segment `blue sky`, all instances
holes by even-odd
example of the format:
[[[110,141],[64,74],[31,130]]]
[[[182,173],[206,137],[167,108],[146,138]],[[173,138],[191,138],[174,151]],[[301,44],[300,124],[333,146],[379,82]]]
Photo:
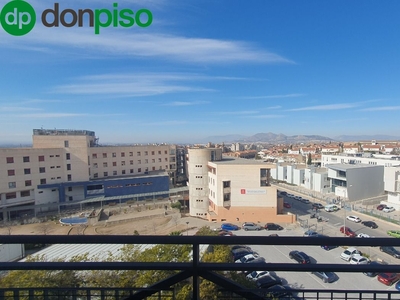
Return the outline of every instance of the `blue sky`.
[[[289,135],[304,134],[316,134],[331,137],[340,135],[383,134],[398,136],[400,101],[400,1],[356,1],[286,0],[228,1],[146,0],[118,1],[118,8],[149,9],[153,15],[153,23],[148,28],[132,27],[103,28],[98,36],[91,27],[45,28],[40,21],[40,15],[44,9],[54,7],[54,1],[29,0],[39,18],[31,33],[19,37],[11,36],[0,27],[0,143],[19,143],[30,142],[33,128],[87,129],[95,131],[101,143],[197,142],[209,136],[233,134],[253,135],[259,132],[271,132]],[[77,5],[75,1],[60,1],[60,9],[99,8],[112,9],[112,1],[84,1]],[[0,8],[8,2],[0,1]]]

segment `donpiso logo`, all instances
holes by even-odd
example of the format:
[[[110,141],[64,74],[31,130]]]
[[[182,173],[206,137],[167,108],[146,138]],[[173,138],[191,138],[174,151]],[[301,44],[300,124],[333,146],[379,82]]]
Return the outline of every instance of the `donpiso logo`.
[[[72,27],[76,26],[81,27],[87,26],[94,27],[94,34],[100,34],[100,28],[111,27],[131,27],[135,24],[140,27],[147,27],[152,24],[153,16],[150,10],[146,9],[140,9],[135,12],[128,8],[119,9],[118,4],[113,2],[113,9],[109,10],[104,8],[100,9],[90,9],[88,8],[75,10],[70,8],[60,9],[59,3],[54,3],[53,8],[45,9],[41,14],[40,20],[45,27]],[[34,9],[28,2],[21,0],[14,0],[7,3],[2,9],[0,13],[0,23],[4,30],[8,33],[15,36],[21,36],[30,32],[36,24],[36,13]]]

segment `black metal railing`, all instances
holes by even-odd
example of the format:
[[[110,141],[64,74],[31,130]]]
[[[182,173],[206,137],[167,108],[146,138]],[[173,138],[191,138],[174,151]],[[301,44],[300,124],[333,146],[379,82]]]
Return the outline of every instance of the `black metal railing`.
[[[217,284],[223,290],[245,299],[266,299],[260,296],[259,290],[248,289],[214,271],[242,271],[265,270],[303,272],[319,271],[320,270],[336,272],[389,272],[400,273],[400,264],[379,265],[317,264],[272,263],[260,264],[208,263],[201,262],[200,251],[200,245],[231,245],[235,244],[254,245],[321,245],[374,246],[400,246],[400,239],[383,238],[360,239],[340,237],[323,237],[315,238],[293,237],[238,236],[228,237],[204,236],[134,236],[120,235],[104,236],[98,235],[88,236],[84,235],[72,236],[38,235],[5,235],[0,237],[0,244],[145,244],[184,244],[192,246],[192,261],[188,262],[124,262],[120,261],[94,262],[4,262],[0,263],[0,271],[17,270],[163,270],[178,271],[173,275],[148,287],[133,287],[129,289],[120,289],[111,287],[93,288],[69,288],[68,297],[60,298],[57,294],[61,294],[66,289],[42,288],[24,288],[0,289],[0,299],[23,299],[40,299],[33,295],[37,295],[41,291],[43,299],[145,299],[149,297],[157,297],[153,299],[162,299],[166,293],[170,293],[168,297],[174,299],[172,286],[185,280],[191,279],[193,291],[192,299],[200,299],[199,292],[199,277],[203,278]],[[292,291],[297,291],[299,299],[400,299],[400,292],[393,290],[368,291],[356,290],[313,290],[299,289]],[[110,298],[102,297],[111,293],[115,295]],[[118,296],[120,291],[124,291],[124,296]],[[235,299],[231,295],[229,299]],[[8,297],[11,293],[13,298]]]

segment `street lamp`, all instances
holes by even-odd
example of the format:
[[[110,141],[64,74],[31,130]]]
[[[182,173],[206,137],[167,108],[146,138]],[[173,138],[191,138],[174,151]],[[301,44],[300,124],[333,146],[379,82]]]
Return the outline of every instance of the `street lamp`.
[[[188,235],[188,228],[189,222],[186,222],[187,226],[187,237]]]
[[[346,196],[343,200],[344,217],[344,234],[346,237],[346,199],[348,199],[348,188],[353,186],[351,185],[350,185],[346,187]]]

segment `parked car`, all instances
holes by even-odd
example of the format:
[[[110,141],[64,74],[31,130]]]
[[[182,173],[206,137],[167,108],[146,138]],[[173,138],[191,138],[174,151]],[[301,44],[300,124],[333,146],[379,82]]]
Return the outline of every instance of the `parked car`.
[[[363,274],[369,277],[374,277],[380,273],[376,272],[369,271],[367,272],[363,272]],[[381,264],[376,261],[372,261],[371,260],[370,265],[379,265]]]
[[[350,215],[346,217],[346,219],[357,223],[361,222],[361,219],[359,217],[352,215]]]
[[[381,210],[386,213],[387,213],[395,211],[395,208],[393,207],[386,207]]]
[[[230,231],[225,230],[221,230],[219,231],[218,232],[218,236],[233,236],[234,234]]]
[[[276,285],[282,285],[282,281],[278,276],[270,274],[263,276],[256,281],[256,286],[259,288],[269,288]]]
[[[324,283],[331,283],[337,280],[338,278],[336,274],[332,272],[315,271],[311,273],[315,275],[320,278],[321,278]]]
[[[291,204],[287,202],[284,202],[283,205],[285,208],[291,208]]]
[[[319,203],[312,203],[312,207],[315,208],[320,209],[324,209],[324,205],[323,205]]]
[[[301,202],[306,203],[304,204],[308,204],[311,202],[307,199],[303,198],[301,198]]]
[[[379,210],[382,210],[388,206],[385,204],[381,204],[377,206],[378,211]]]
[[[283,195],[287,195],[287,192],[285,191],[281,191],[282,196]]]
[[[400,258],[400,251],[395,248],[392,246],[381,246],[380,249],[380,251],[384,252],[396,258]]]
[[[387,233],[388,235],[396,238],[400,238],[400,231],[398,230],[391,230],[387,231]]]
[[[267,299],[278,299],[282,300],[287,299],[292,299],[293,294],[292,293],[289,287],[280,285],[275,285],[271,287],[266,289],[265,292],[266,297],[267,295]]]
[[[231,252],[232,256],[232,260],[235,261],[245,256],[246,255],[250,254],[254,254],[255,252],[251,250],[244,248],[238,248],[240,249],[232,250]]]
[[[230,247],[231,251],[241,248],[245,248],[246,249],[251,250],[251,247],[244,245],[234,245]]]
[[[235,261],[235,263],[247,263],[260,257],[256,254],[254,253],[252,254],[248,254]],[[261,262],[263,260],[265,263],[265,259],[263,257],[261,261],[260,259]]]
[[[374,229],[378,228],[378,226],[375,222],[371,221],[364,221],[360,223],[367,227]]]
[[[255,281],[260,278],[266,275],[269,275],[270,274],[269,271],[253,271],[246,276],[246,277],[251,280]]]
[[[345,235],[350,237],[354,237],[356,236],[355,232],[348,227],[343,226],[340,228],[340,232],[345,234]]]
[[[261,226],[252,222],[246,222],[242,224],[242,228],[246,231],[251,230],[261,230],[262,228]]]
[[[315,231],[311,230],[307,230],[303,235],[305,237],[318,237],[319,234]]]
[[[298,263],[303,264],[310,264],[311,262],[309,256],[303,252],[295,250],[294,250],[289,253],[289,258],[292,259],[296,260]]]
[[[221,225],[221,229],[224,230],[231,231],[235,231],[240,229],[239,226],[236,225],[231,223],[224,223]]]
[[[395,288],[396,290],[400,290],[400,281],[398,281],[397,283],[396,281]]]
[[[355,254],[351,257],[350,262],[350,264],[355,264],[357,265],[362,264],[366,264],[370,263],[370,260],[367,258],[359,254]]]
[[[298,201],[299,201],[303,198],[299,196],[298,196],[294,196],[294,199]]]
[[[380,282],[388,286],[392,285],[400,279],[400,274],[396,273],[380,273],[377,278]]]
[[[321,248],[328,251],[332,249],[339,247],[335,245],[321,245]]]
[[[273,223],[267,223],[264,228],[267,230],[283,230],[283,227],[277,224]]]
[[[359,238],[369,238],[371,237],[367,234],[363,233],[360,233],[356,236]]]
[[[354,247],[350,247],[348,248],[342,252],[340,256],[341,258],[342,259],[346,261],[350,261],[352,257],[352,256],[357,254],[361,255],[361,252],[359,251]]]

